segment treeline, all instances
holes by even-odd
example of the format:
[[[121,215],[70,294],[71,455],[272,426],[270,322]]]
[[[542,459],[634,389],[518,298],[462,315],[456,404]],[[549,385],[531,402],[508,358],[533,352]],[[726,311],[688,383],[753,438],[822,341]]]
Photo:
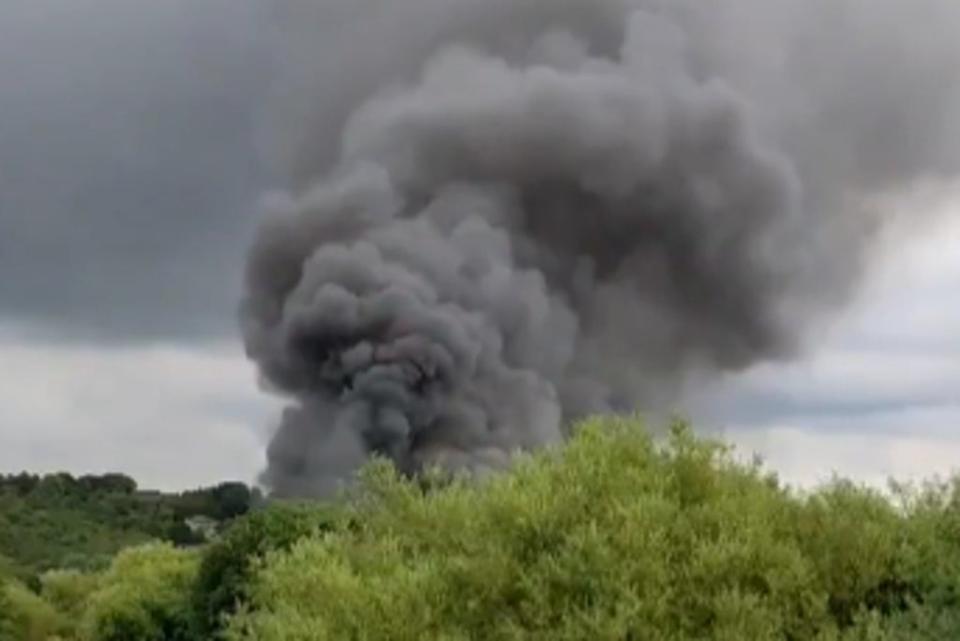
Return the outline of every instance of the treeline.
[[[35,584],[39,573],[56,568],[91,570],[104,568],[120,549],[154,540],[168,541],[178,545],[198,544],[205,541],[217,526],[245,513],[262,498],[257,491],[242,483],[231,482],[181,493],[168,493],[140,490],[133,478],[120,474],[88,475],[76,477],[66,473],[39,475],[21,473],[0,476],[0,563],[29,584]],[[208,520],[199,527],[193,521],[198,517]]]
[[[235,520],[214,543],[185,549],[157,542],[123,550],[103,572],[55,571],[43,574],[35,590],[10,579],[0,593],[0,632],[15,640],[134,641],[437,640],[891,641],[960,639],[960,483],[955,481],[912,487],[894,486],[889,495],[839,480],[807,494],[787,488],[757,465],[739,463],[723,445],[695,438],[684,424],[675,425],[667,442],[658,442],[633,421],[606,419],[585,424],[569,444],[522,459],[508,472],[469,482],[433,474],[415,481],[404,480],[385,462],[370,464],[351,494],[328,504],[273,503]]]
[[[0,493],[29,499],[34,498],[49,502],[81,502],[98,501],[104,498],[132,497],[144,503],[159,502],[170,508],[178,518],[202,515],[221,520],[233,518],[246,512],[253,501],[260,499],[259,490],[240,482],[224,482],[215,486],[176,493],[166,493],[150,490],[139,490],[136,481],[127,475],[116,473],[97,475],[85,475],[77,477],[65,472],[45,475],[24,473],[0,476]]]
[[[135,480],[123,474],[113,473],[101,475],[87,475],[75,477],[67,473],[60,473],[45,475],[39,475],[23,472],[15,475],[0,475],[0,492],[11,493],[23,497],[36,493],[52,496],[68,495],[77,496],[88,496],[92,494],[132,494],[138,488]]]

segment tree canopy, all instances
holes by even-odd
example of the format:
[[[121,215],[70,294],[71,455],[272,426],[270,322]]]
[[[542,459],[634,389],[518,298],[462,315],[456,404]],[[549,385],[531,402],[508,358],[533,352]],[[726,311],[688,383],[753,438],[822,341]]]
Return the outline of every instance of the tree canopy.
[[[637,420],[606,418],[584,422],[569,443],[519,458],[508,471],[480,478],[451,477],[434,470],[414,480],[402,476],[386,461],[372,461],[349,492],[328,503],[272,501],[234,519],[214,541],[186,548],[154,542],[126,547],[99,570],[51,570],[29,584],[0,569],[0,639],[54,639],[80,641],[282,641],[338,639],[391,640],[482,640],[853,641],[940,641],[960,636],[960,480],[892,487],[886,493],[839,479],[809,492],[786,487],[757,463],[742,463],[726,445],[695,437],[689,426],[678,421],[665,438],[655,438]]]

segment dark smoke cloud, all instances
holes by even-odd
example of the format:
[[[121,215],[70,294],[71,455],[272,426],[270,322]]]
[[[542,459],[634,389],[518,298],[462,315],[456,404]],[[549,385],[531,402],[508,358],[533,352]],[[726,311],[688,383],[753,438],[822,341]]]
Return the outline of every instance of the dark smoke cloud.
[[[277,494],[325,494],[374,451],[388,456],[409,472],[429,463],[476,470],[502,465],[512,452],[561,440],[568,421],[587,413],[662,408],[683,398],[687,385],[797,351],[808,326],[848,295],[864,262],[872,233],[885,217],[875,198],[924,180],[951,177],[957,168],[960,6],[946,0],[912,2],[568,0],[549,3],[484,0],[289,2],[280,5],[284,60],[277,82],[274,159],[290,176],[290,194],[276,196],[250,255],[242,320],[247,349],[269,387],[293,399],[268,453],[265,481]]]

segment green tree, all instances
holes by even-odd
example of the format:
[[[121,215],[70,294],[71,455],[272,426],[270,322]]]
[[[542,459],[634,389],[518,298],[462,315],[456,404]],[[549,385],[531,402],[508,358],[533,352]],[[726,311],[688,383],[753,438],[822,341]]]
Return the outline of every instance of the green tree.
[[[0,579],[0,641],[50,641],[57,638],[68,629],[68,623],[52,606],[22,584],[16,581]]]
[[[185,525],[184,517],[201,515],[217,520],[219,525],[246,511],[253,500],[253,493],[241,483],[227,483],[180,494],[137,491],[134,480],[122,474],[88,475],[77,478],[62,473],[38,477],[23,474],[0,478],[0,553],[12,561],[21,580],[38,590],[37,575],[52,569],[75,569],[85,571],[103,569],[120,549],[154,540],[166,540],[185,545],[193,545],[203,541]]]
[[[332,505],[317,505],[293,502],[277,502],[234,522],[220,539],[214,543],[205,551],[194,588],[193,599],[195,617],[201,637],[205,639],[217,634],[226,616],[247,603],[249,586],[255,569],[267,553],[276,550],[286,550],[303,537],[333,529],[338,526],[339,507]]]
[[[243,483],[233,482],[227,482],[216,486],[212,491],[216,506],[214,516],[222,521],[238,517],[248,512],[251,506],[252,494],[250,488]]]
[[[937,531],[951,517],[942,496],[925,509],[898,508],[874,491],[838,482],[806,496],[788,490],[754,464],[740,464],[723,444],[696,439],[686,424],[676,423],[667,442],[658,443],[634,421],[602,418],[583,425],[570,444],[521,459],[509,472],[471,483],[460,479],[444,485],[407,482],[384,462],[370,466],[339,527],[298,539],[289,549],[269,551],[248,585],[248,605],[231,617],[226,634],[232,641],[314,639],[582,640],[667,639],[674,641],[912,641],[923,625],[956,638],[959,608],[952,601],[929,602],[935,591],[922,580],[934,555],[953,568],[957,558],[948,528]]]
[[[7,593],[9,584],[11,580],[10,576],[4,573],[0,567],[0,641],[14,641],[14,626],[11,615],[12,611],[10,600]]]
[[[82,641],[187,641],[193,638],[189,601],[191,585],[195,579],[198,559],[195,553],[176,549],[168,544],[151,544],[125,550],[118,555],[108,570],[98,579],[96,591],[89,596],[79,628]]]

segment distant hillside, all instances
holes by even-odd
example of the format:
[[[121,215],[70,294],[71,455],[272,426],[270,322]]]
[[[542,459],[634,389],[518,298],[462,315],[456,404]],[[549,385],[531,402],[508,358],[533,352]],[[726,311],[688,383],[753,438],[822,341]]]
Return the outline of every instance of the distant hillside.
[[[15,475],[0,476],[0,565],[27,580],[48,569],[65,568],[88,570],[102,568],[120,549],[152,540],[166,540],[182,546],[203,542],[208,534],[210,520],[221,524],[247,512],[260,497],[258,492],[241,483],[223,483],[213,487],[178,493],[139,490],[134,480],[122,474],[92,475],[77,477],[64,473],[40,476],[23,473]]]

